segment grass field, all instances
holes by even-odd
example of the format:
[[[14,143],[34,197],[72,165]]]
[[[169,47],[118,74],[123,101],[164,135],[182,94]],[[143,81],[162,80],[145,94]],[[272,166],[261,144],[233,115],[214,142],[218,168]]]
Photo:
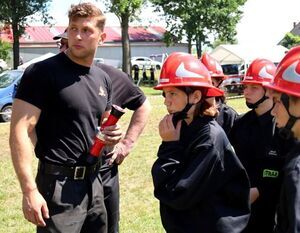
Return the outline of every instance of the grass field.
[[[163,99],[158,91],[155,91],[151,88],[142,88],[148,96],[152,106],[151,116],[147,125],[135,148],[129,156],[120,167],[121,205],[121,215],[120,232],[125,233],[160,233],[164,232],[160,222],[158,202],[153,195],[153,189],[150,171],[156,156],[157,149],[160,143],[160,139],[157,132],[157,126],[159,121],[166,111],[163,105]],[[9,123],[4,123],[0,125],[0,175],[1,179],[0,186],[0,233],[28,233],[35,232],[35,227],[31,224],[24,220],[21,208],[21,192],[11,163],[8,143]],[[228,104],[232,106],[240,113],[247,111],[243,99],[228,100]],[[125,129],[131,115],[129,111],[121,120],[121,124]]]

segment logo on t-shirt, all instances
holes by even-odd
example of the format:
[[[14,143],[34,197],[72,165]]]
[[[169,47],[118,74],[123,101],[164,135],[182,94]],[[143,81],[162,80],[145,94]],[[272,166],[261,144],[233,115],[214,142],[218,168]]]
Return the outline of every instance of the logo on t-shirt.
[[[265,169],[263,171],[263,178],[277,178],[279,176],[279,172],[277,170]]]
[[[98,95],[101,96],[106,96],[105,92],[102,86],[100,86]]]

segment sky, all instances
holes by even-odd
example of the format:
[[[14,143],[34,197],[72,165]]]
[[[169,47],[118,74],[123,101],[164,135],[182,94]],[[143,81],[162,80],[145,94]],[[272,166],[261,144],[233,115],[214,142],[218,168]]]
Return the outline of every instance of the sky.
[[[300,0],[248,0],[243,8],[243,16],[237,26],[237,39],[239,44],[250,44],[264,46],[269,46],[276,45],[284,36],[288,32],[293,29],[293,22],[300,22]],[[67,12],[71,4],[76,4],[83,1],[77,0],[52,0],[50,11],[50,13],[55,20],[57,25],[67,25],[68,22],[67,17]],[[150,19],[158,24],[159,20],[153,20],[155,13],[152,12],[152,9],[143,9],[142,19],[145,24],[149,25],[149,19]],[[107,14],[107,26],[114,26],[119,25],[118,18],[111,13]],[[91,0],[90,2],[96,3],[101,9],[104,9],[104,5],[98,2]],[[161,21],[159,24],[162,25]]]

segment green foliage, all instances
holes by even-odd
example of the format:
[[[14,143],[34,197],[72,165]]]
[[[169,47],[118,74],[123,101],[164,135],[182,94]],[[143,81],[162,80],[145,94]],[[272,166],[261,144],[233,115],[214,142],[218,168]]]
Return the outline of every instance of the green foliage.
[[[122,16],[123,15],[127,15],[129,19],[130,22],[134,20],[138,15],[140,13],[140,9],[141,7],[145,2],[145,0],[111,0],[110,8],[111,12],[115,13],[120,19]]]
[[[175,1],[163,0],[151,0],[153,4],[163,9],[166,15],[166,21],[171,32],[175,37],[176,39],[181,40],[182,36],[186,35],[190,41],[195,41],[197,49],[198,56],[201,56],[202,47],[205,45],[212,45],[208,39],[210,34],[222,41],[234,42],[235,40],[236,31],[235,27],[240,19],[242,12],[240,8],[247,0],[200,0],[196,1],[192,0],[179,0]],[[167,39],[171,38],[169,35]]]
[[[287,48],[290,48],[300,44],[300,36],[296,35],[293,34],[289,32],[290,33],[286,33],[285,38],[284,36],[283,40],[279,43],[283,46]]]
[[[47,12],[51,0],[1,0],[0,9],[0,22],[10,25],[17,24],[19,29],[13,33],[20,37],[24,32],[25,27],[28,25],[28,22],[33,21],[33,15],[41,17],[44,23],[49,22],[52,18]]]
[[[11,49],[11,44],[7,42],[0,40],[0,59],[7,60],[9,59],[9,53]]]
[[[130,61],[131,53],[131,52],[128,29],[129,27],[129,22],[131,22],[138,17],[142,5],[146,3],[146,0],[110,0],[112,1],[106,0],[105,2],[106,6],[110,9],[110,11],[116,14],[116,15],[119,19],[121,25],[122,35],[122,51],[123,55],[122,60],[122,69],[124,72],[129,74],[131,69]]]
[[[14,64],[14,68],[18,67],[19,61],[19,37],[24,33],[25,29],[29,22],[36,20],[38,18],[42,19],[43,23],[47,23],[52,20],[47,11],[51,0],[1,0],[0,9],[0,22],[7,25],[11,26],[13,34],[13,46]]]

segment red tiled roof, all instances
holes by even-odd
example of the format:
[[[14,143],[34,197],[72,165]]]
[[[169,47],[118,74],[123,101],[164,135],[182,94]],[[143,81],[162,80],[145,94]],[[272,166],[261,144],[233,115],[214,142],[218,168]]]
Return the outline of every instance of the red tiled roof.
[[[55,26],[51,27],[47,26],[32,26],[26,28],[25,32],[20,39],[20,43],[49,43],[53,42],[53,37],[65,31],[66,26]],[[141,27],[129,27],[129,36],[131,41],[162,41],[163,36],[165,29],[159,26],[155,26],[145,27],[139,26]],[[121,42],[121,28],[116,26],[114,27],[107,26],[105,29],[105,32],[107,35],[105,42]],[[12,42],[12,35],[10,30],[0,31],[0,39],[7,41]]]

